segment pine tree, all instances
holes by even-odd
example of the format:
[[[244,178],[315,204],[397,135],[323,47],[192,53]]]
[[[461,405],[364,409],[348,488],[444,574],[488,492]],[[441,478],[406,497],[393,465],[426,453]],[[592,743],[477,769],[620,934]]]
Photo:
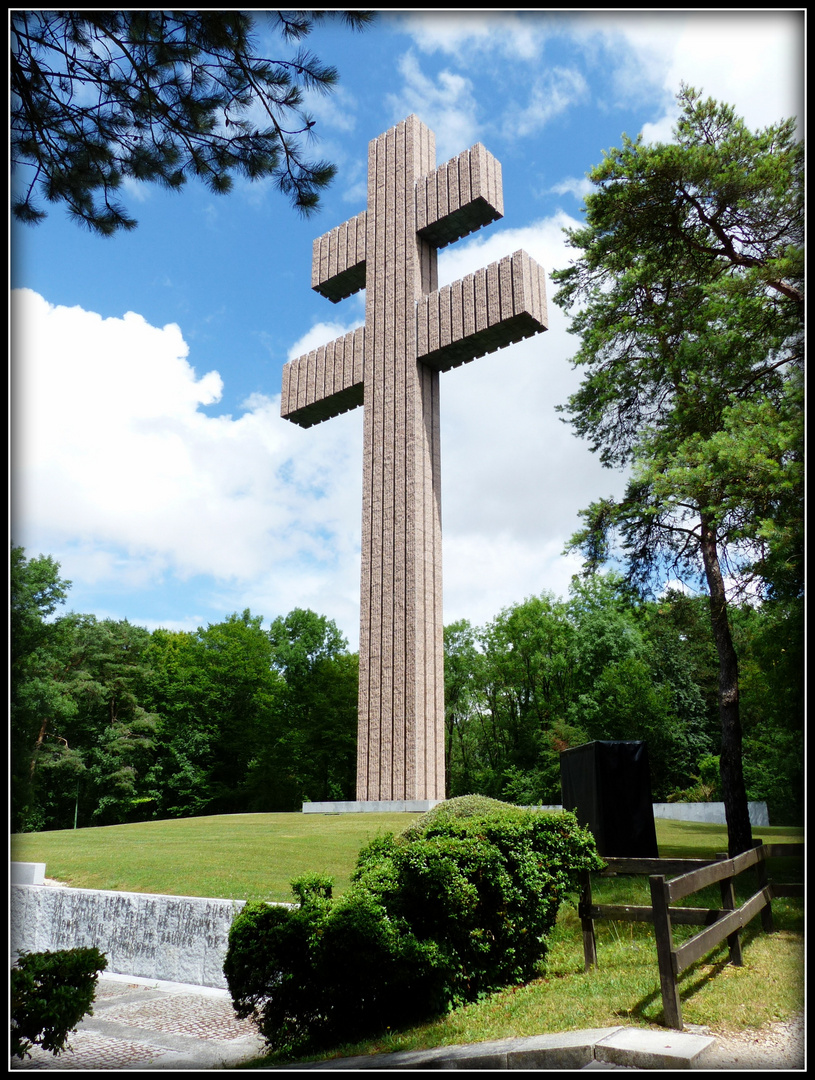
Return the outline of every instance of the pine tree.
[[[320,193],[336,174],[334,166],[305,153],[316,123],[304,107],[304,91],[330,92],[338,80],[337,70],[323,64],[300,44],[292,58],[271,60],[257,54],[256,40],[268,28],[286,43],[300,43],[321,19],[339,15],[350,28],[361,29],[372,17],[364,12],[118,11],[45,11],[13,11],[11,15],[11,159],[17,185],[13,197],[13,213],[20,222],[37,223],[47,215],[41,203],[64,203],[73,219],[106,236],[137,225],[116,196],[125,179],[159,183],[173,190],[182,187],[190,175],[199,177],[214,193],[229,192],[235,173],[253,179],[271,176],[298,211],[308,214],[318,206]]]

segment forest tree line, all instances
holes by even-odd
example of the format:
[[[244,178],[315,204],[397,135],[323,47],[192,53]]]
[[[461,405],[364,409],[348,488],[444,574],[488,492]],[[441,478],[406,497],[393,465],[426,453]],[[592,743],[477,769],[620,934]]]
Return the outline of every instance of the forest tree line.
[[[148,630],[129,622],[61,611],[70,589],[51,556],[27,558],[22,548],[13,548],[11,574],[11,682],[12,830],[21,831],[71,828],[206,814],[299,811],[303,802],[355,798],[358,659],[332,620],[299,608],[263,627],[264,618],[246,610],[194,631]],[[670,592],[658,600],[644,600],[612,572],[574,580],[567,600],[545,594],[516,603],[479,628],[463,620],[445,628],[447,795],[483,794],[526,805],[560,802],[559,752],[594,739],[646,739],[655,801],[720,798],[718,760],[721,738],[717,701],[718,662],[705,598]],[[767,801],[773,825],[803,821],[803,601],[787,599],[731,606],[731,625],[739,656],[747,797]]]

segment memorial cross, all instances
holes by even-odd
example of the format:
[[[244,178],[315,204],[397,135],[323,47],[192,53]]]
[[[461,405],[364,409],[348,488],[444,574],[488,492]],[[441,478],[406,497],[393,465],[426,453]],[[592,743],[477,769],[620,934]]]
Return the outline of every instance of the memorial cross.
[[[360,801],[437,800],[445,798],[439,410],[439,373],[546,329],[544,271],[521,250],[442,288],[437,284],[437,249],[503,216],[500,163],[479,143],[436,169],[434,134],[412,115],[369,143],[367,209],[314,241],[311,287],[335,303],[366,287],[365,325],[286,364],[283,373],[281,415],[305,428],[363,404],[363,478],[357,797]]]

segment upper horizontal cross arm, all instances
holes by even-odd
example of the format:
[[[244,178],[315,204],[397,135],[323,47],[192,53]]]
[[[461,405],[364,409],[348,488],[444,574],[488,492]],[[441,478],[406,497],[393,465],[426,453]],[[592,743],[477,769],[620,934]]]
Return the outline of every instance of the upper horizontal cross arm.
[[[365,287],[366,230],[367,212],[362,212],[314,240],[312,263],[312,289],[336,303]]]
[[[439,249],[465,236],[479,228],[503,217],[502,173],[500,163],[480,142],[416,181],[416,227],[418,234]]]

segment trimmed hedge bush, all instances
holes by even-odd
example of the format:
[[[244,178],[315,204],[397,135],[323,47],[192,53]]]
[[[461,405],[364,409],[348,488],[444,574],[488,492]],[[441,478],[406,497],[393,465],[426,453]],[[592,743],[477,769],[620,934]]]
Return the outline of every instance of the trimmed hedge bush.
[[[399,835],[402,839],[416,839],[430,826],[456,819],[488,816],[503,811],[518,811],[518,806],[482,795],[466,795],[453,798],[440,803],[409,824]]]
[[[253,1017],[271,1050],[291,1052],[305,1047],[345,1043],[427,1019],[503,986],[525,982],[534,977],[546,953],[546,941],[566,893],[576,887],[578,871],[601,867],[591,834],[579,827],[573,813],[545,814],[493,802],[478,805],[466,798],[442,804],[399,835],[379,837],[361,851],[349,891],[333,901],[330,880],[313,876],[291,883],[300,906],[290,909],[248,904],[232,924],[224,970],[237,1015]]]
[[[11,973],[11,1055],[18,1058],[29,1056],[31,1047],[36,1044],[57,1055],[65,1049],[68,1037],[86,1013],[91,1015],[98,973],[108,967],[105,955],[95,948],[78,948],[69,950],[21,954]]]

